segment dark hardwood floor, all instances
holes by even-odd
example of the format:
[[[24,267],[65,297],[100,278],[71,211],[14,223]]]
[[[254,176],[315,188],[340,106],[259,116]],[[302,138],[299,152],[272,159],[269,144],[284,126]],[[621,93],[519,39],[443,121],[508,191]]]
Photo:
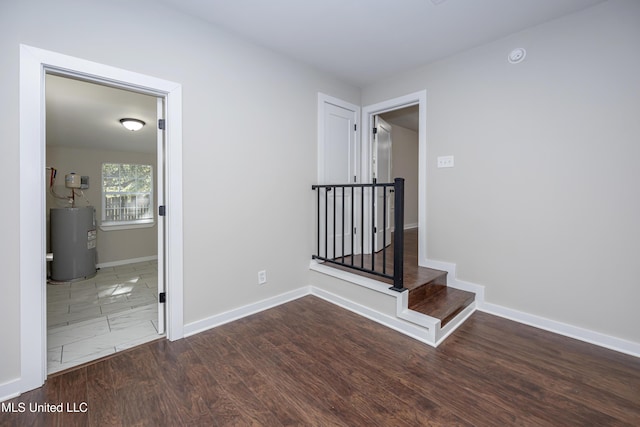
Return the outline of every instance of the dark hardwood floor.
[[[156,341],[50,378],[43,387],[3,403],[0,426],[108,426],[112,425],[191,426],[253,425],[258,426],[413,426],[442,425],[511,426],[573,426],[640,425],[640,359],[478,312],[436,349],[310,295],[286,304],[176,342]],[[85,402],[87,412],[30,413],[29,405],[45,403],[81,406]],[[8,404],[18,408],[23,404],[25,413],[7,413]]]

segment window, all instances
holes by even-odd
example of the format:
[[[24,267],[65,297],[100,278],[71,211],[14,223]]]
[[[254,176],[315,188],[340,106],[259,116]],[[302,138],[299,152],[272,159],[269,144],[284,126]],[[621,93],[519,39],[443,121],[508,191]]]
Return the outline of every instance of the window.
[[[153,169],[151,165],[104,163],[102,167],[102,219],[101,228],[129,228],[139,226],[152,226],[154,221],[153,186]]]

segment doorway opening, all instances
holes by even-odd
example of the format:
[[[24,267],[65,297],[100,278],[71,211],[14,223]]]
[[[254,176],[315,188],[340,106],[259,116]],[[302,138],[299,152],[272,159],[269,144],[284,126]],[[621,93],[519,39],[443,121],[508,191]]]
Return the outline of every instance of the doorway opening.
[[[183,337],[183,284],[182,189],[182,124],[181,85],[153,77],[21,44],[20,49],[20,243],[20,353],[21,368],[20,393],[40,387],[44,383],[47,373],[46,286],[46,223],[45,219],[46,187],[43,172],[47,166],[45,162],[45,78],[47,73],[61,75],[163,98],[165,111],[164,154],[165,174],[162,178],[166,195],[164,202],[169,208],[167,217],[159,217],[159,226],[165,229],[163,242],[158,241],[158,261],[166,259],[166,265],[159,268],[165,278],[167,327],[166,334],[168,339],[175,340]]]
[[[405,229],[413,230],[417,241],[417,261],[419,266],[426,266],[427,260],[426,228],[427,224],[426,211],[426,180],[427,158],[426,135],[426,90],[363,107],[363,132],[362,167],[363,175],[373,180],[379,172],[380,159],[388,160],[389,177],[405,177]],[[381,155],[378,151],[378,145],[373,129],[377,129],[382,121],[387,122],[387,128],[390,124],[392,135],[386,135],[391,139],[389,153]]]
[[[383,113],[375,116],[385,122],[380,127],[391,127],[389,139],[390,143],[389,179],[391,180],[395,177],[403,177],[405,181],[404,186],[405,206],[404,229],[418,229],[418,188],[419,164],[418,160],[419,146],[418,134],[419,130],[419,120],[418,104]],[[394,219],[393,211],[388,218]],[[390,209],[393,210],[393,203],[389,203]],[[381,133],[379,129],[377,136]]]
[[[163,253],[158,251],[158,242],[163,240],[164,230],[157,218],[157,205],[164,200],[163,163],[157,161],[164,158],[163,138],[158,136],[157,123],[164,115],[164,98],[48,72],[45,76],[46,135],[45,160],[46,209],[48,266],[46,291],[47,331],[47,371],[49,375],[164,336],[164,305],[158,303],[158,295],[164,291]],[[135,118],[145,125],[133,133],[121,126],[121,118]]]

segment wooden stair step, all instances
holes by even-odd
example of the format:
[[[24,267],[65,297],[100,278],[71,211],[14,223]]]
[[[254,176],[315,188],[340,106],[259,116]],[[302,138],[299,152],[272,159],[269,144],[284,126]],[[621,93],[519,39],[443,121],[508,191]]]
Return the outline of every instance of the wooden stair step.
[[[421,292],[419,289],[430,284],[435,284],[446,285],[448,272],[419,266],[407,266],[405,262],[404,271],[404,285],[411,293]]]
[[[428,298],[435,293],[439,292],[442,287],[446,287],[447,283],[447,272],[444,271],[432,270],[433,272],[437,272],[440,274],[432,274],[428,281],[422,281],[406,286],[409,290],[409,301],[408,303],[410,309],[413,304],[414,305]]]
[[[411,229],[404,232],[404,287],[408,289],[408,308],[412,310],[440,319],[442,327],[473,302],[475,298],[475,294],[447,287],[447,272],[424,267],[418,265],[418,229]],[[393,270],[393,245],[391,245],[385,258],[382,253],[376,253],[373,260],[377,271],[381,270],[384,263],[387,273],[392,274]],[[391,285],[394,284],[392,280],[375,275],[362,272],[327,262],[328,266]],[[339,259],[348,264],[371,266],[372,262],[372,254],[347,256]]]
[[[465,291],[440,285],[432,285],[434,289],[429,290],[429,295],[422,300],[409,305],[409,309],[440,319],[442,327],[451,320],[459,313],[472,303],[475,298],[475,294],[470,292]]]

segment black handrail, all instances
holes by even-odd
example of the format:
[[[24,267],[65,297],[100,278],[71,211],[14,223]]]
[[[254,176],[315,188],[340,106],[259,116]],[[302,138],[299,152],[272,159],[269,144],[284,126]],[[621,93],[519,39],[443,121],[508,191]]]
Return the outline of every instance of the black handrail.
[[[404,178],[395,178],[393,183],[377,183],[375,179],[372,183],[364,184],[339,184],[313,185],[311,189],[317,191],[317,251],[311,258],[338,265],[393,280],[393,285],[390,289],[400,292],[405,291],[403,283],[404,219]],[[375,202],[380,190],[386,193],[383,199],[383,217],[381,222],[385,231],[388,223],[386,191],[394,191],[394,226],[395,230],[393,245],[393,274],[387,273],[386,263],[387,259],[387,244],[386,233],[383,232],[382,256],[382,269],[376,269],[375,237],[376,233],[376,213]],[[364,238],[365,232],[363,228],[360,234],[360,265],[355,265],[353,253],[346,254],[345,240],[350,239],[352,253],[355,249],[356,230],[354,223],[356,216],[355,196],[359,193],[360,224],[364,228],[365,203],[365,189],[371,189],[370,223],[371,243],[369,251],[365,251]],[[346,197],[350,197],[350,210],[351,230],[345,230],[345,201]],[[365,267],[363,254],[370,252],[371,256],[371,263],[370,268]],[[337,225],[337,204],[335,200],[341,196],[340,221]],[[337,256],[336,243],[340,234],[341,236],[341,253]],[[329,255],[329,237],[332,238],[332,251]],[[322,237],[324,237],[324,254],[321,256]],[[334,193],[333,203],[330,202],[329,194]],[[324,236],[321,231],[324,219]],[[324,212],[320,209],[324,201]],[[333,235],[328,234],[331,227]],[[338,225],[340,229],[341,234],[337,231]],[[325,193],[323,199],[320,193]],[[330,204],[332,211],[328,212]],[[345,237],[348,233],[349,238]]]

